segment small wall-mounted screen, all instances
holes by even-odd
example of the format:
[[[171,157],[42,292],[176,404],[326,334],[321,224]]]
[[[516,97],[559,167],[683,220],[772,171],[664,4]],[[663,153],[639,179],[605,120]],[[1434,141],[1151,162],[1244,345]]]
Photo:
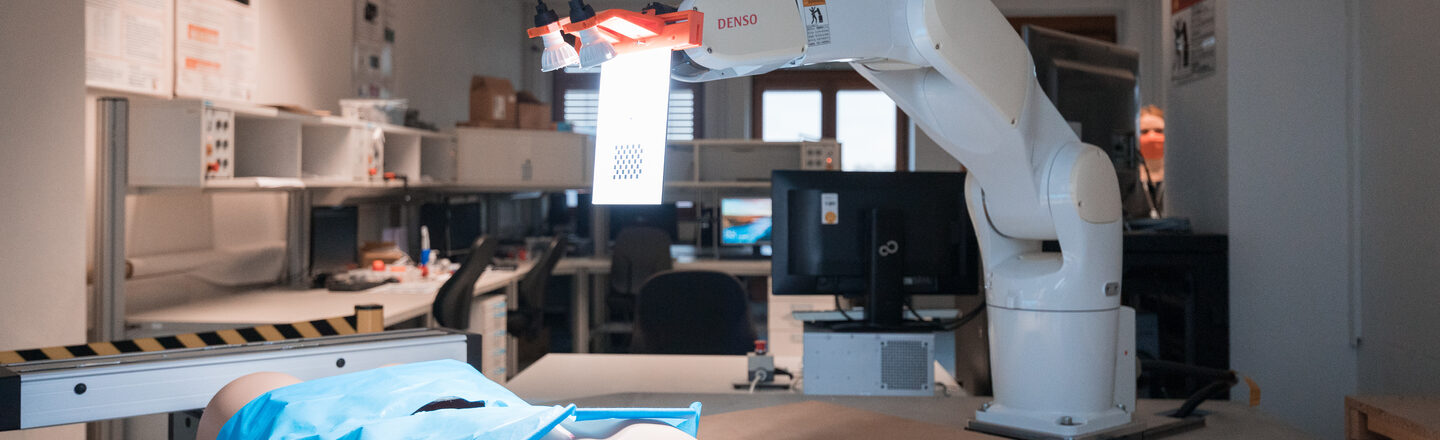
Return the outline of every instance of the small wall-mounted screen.
[[[740,245],[767,244],[771,242],[772,224],[772,206],[770,198],[726,198],[721,200],[721,243],[725,245]]]

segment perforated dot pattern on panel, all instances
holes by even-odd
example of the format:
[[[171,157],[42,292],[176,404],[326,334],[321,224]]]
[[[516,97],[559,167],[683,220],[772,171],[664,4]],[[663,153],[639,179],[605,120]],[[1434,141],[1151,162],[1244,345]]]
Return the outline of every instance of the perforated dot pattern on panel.
[[[613,180],[620,181],[641,179],[643,172],[643,147],[639,145],[618,145],[615,150],[613,165]]]
[[[920,341],[886,341],[881,343],[881,376],[882,386],[887,389],[898,390],[918,390],[929,389],[928,376],[928,344]]]

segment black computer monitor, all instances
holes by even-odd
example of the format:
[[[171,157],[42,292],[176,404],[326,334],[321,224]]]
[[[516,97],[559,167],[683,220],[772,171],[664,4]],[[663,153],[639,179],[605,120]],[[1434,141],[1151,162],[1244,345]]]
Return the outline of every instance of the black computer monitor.
[[[358,209],[354,206],[335,206],[331,207],[317,206],[311,209],[310,269],[313,274],[342,272],[357,267],[359,258],[358,233]]]
[[[722,198],[720,202],[720,241],[722,245],[733,246],[746,246],[770,244],[772,240],[773,221],[772,216],[772,202],[770,198],[755,198]]]
[[[1148,217],[1149,210],[1138,185],[1140,160],[1136,144],[1140,99],[1138,86],[1139,66],[1139,51],[1107,42],[1027,24],[1021,32],[1034,62],[1037,82],[1064,119],[1077,127],[1082,141],[1099,147],[1108,154],[1115,168],[1125,202],[1126,218]]]
[[[442,257],[455,259],[466,254],[471,246],[481,235],[482,210],[480,202],[453,203],[443,202],[441,203],[430,203],[422,205],[420,211],[420,224],[427,227],[431,238],[431,247],[439,252]],[[415,242],[414,250],[419,250],[419,244]]]
[[[979,293],[979,256],[963,195],[964,173],[776,171],[772,175],[773,236],[772,283],[775,295],[825,294],[868,297],[866,321],[881,327],[899,326],[907,294],[973,295]]]
[[[628,227],[641,226],[658,228],[668,233],[672,243],[678,241],[678,229],[677,208],[675,203],[663,203],[655,205],[610,205],[606,208],[609,210],[609,231],[610,239],[614,240],[622,230]]]

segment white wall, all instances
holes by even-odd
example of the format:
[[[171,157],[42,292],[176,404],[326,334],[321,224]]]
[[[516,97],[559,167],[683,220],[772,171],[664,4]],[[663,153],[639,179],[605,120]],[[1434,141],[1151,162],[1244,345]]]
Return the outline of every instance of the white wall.
[[[523,79],[521,74],[523,31],[521,2],[510,0],[393,0],[392,27],[395,31],[395,97],[409,99],[411,107],[419,109],[421,119],[435,123],[443,129],[452,127],[456,121],[468,120],[468,89],[470,77],[477,74],[505,77],[520,87]],[[259,74],[256,101],[260,103],[287,103],[338,112],[338,100],[351,97],[351,73],[354,0],[256,0],[252,3],[260,20]]]
[[[1348,104],[1348,69],[1346,0],[1310,0],[1303,2],[1228,2],[1228,31],[1220,37],[1228,40],[1227,93],[1228,141],[1217,145],[1228,147],[1228,231],[1230,238],[1231,368],[1257,379],[1264,391],[1263,409],[1323,438],[1340,438],[1343,432],[1343,397],[1356,391],[1356,354],[1351,346],[1349,333],[1351,275]],[[1177,110],[1169,120],[1188,117]],[[1187,134],[1177,131],[1166,133],[1177,138]]]
[[[538,68],[539,54],[528,54],[525,50],[525,28],[521,16],[528,20],[531,14],[520,2],[503,0],[459,1],[454,0],[391,0],[392,5],[404,5],[395,11],[394,26],[396,33],[396,96],[409,99],[411,107],[421,109],[420,119],[435,123],[443,129],[453,126],[455,122],[468,120],[469,106],[468,88],[472,75],[496,76],[510,79],[518,91],[528,89],[523,67],[530,57]],[[552,1],[553,6],[565,3]]]
[[[1370,394],[1440,394],[1440,346],[1435,336],[1440,333],[1440,288],[1440,191],[1436,191],[1432,176],[1440,169],[1440,155],[1432,150],[1440,135],[1440,126],[1435,123],[1436,108],[1440,108],[1440,88],[1435,87],[1435,73],[1440,71],[1440,40],[1434,36],[1434,24],[1440,20],[1440,3],[1424,0],[1373,2],[1354,0],[1357,42],[1363,56],[1356,68],[1360,84],[1359,129],[1363,139],[1358,153],[1361,189],[1358,194],[1363,300],[1363,342],[1360,347],[1359,392]]]
[[[752,134],[751,120],[752,116],[751,100],[753,79],[748,77],[707,82],[704,86],[704,136],[708,138],[750,138]]]
[[[253,0],[252,5],[258,19],[257,76],[255,102],[262,104],[290,104],[318,110],[329,110],[338,114],[338,100],[352,96],[351,62],[353,58],[353,0]]]
[[[5,97],[0,109],[0,148],[5,158],[0,167],[0,239],[0,249],[6,250],[0,258],[0,311],[0,350],[83,343],[86,331],[85,240],[86,225],[84,147],[84,51],[83,32],[83,1],[27,1],[6,3],[4,13],[0,13],[0,75],[0,96]],[[0,434],[0,439],[82,438],[83,430],[79,425],[55,429]]]
[[[1168,86],[1166,108],[1166,162],[1166,215],[1189,218],[1198,233],[1223,233],[1227,231],[1228,215],[1227,197],[1228,191],[1228,78],[1224,71],[1228,68],[1227,51],[1231,43],[1230,38],[1220,38],[1217,47],[1217,74],[1180,84],[1170,84],[1168,67],[1164,69],[1164,80]],[[1217,33],[1223,36],[1227,33],[1228,17],[1223,13],[1229,0],[1214,0],[1217,8]],[[1167,4],[1163,12],[1166,18],[1161,35],[1166,49],[1174,46],[1168,19],[1170,11]],[[1163,66],[1169,66],[1174,56],[1173,51],[1164,51]]]

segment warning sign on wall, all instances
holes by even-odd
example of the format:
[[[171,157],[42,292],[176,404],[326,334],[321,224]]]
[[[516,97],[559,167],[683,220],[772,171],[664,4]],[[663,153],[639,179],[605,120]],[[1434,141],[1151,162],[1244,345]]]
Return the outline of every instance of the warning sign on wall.
[[[1172,28],[1174,40],[1174,52],[1172,56],[1172,81],[1177,84],[1191,81],[1213,74],[1216,70],[1218,38],[1216,34],[1216,20],[1213,0],[1172,0]]]
[[[801,17],[806,29],[808,46],[830,45],[831,39],[828,12],[826,0],[802,0]]]

